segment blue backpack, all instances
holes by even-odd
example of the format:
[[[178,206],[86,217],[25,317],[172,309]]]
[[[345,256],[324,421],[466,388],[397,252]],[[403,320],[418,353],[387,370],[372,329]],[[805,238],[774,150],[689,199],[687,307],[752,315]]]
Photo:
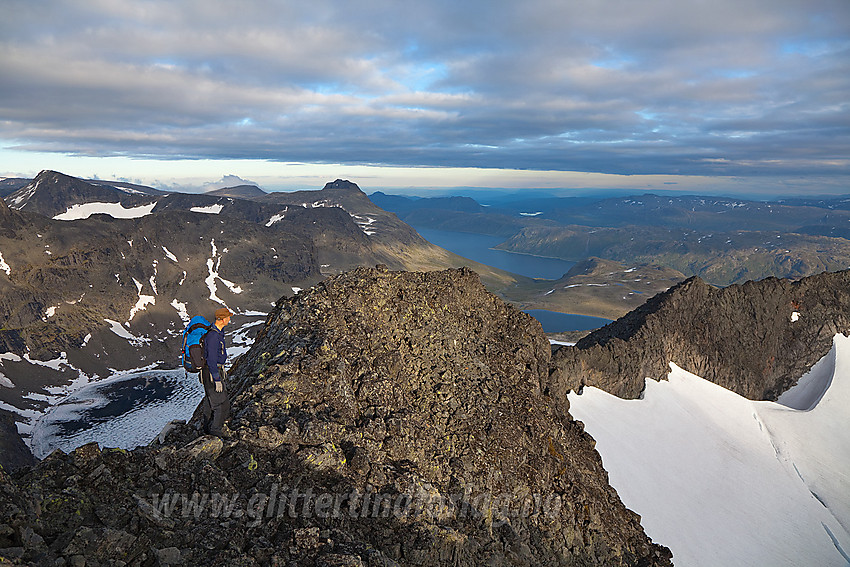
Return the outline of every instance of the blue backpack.
[[[202,316],[198,315],[191,318],[183,334],[182,365],[187,372],[196,373],[200,371],[206,363],[204,357],[204,352],[203,339],[212,326],[212,323]]]

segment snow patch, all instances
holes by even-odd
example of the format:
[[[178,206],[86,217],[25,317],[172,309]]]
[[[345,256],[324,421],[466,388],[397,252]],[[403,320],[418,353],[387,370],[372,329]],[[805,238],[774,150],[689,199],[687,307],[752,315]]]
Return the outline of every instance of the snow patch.
[[[269,227],[285,218],[285,213],[289,211],[287,206],[284,210],[272,216],[269,220],[264,226]]]
[[[135,189],[127,187],[115,185],[107,185],[107,186],[117,190],[128,194],[141,195],[148,195],[145,192]]]
[[[161,246],[161,247],[165,254],[167,258],[171,260],[176,263],[179,263],[177,257],[164,246]]]
[[[16,354],[9,352],[0,353],[0,363],[1,365],[4,361],[21,362],[21,357]]]
[[[354,214],[349,214],[354,220],[355,224],[357,224],[365,234],[370,236],[376,234],[375,226],[371,226],[376,222],[376,219],[367,216],[363,216]]]
[[[209,206],[199,207],[194,207],[190,208],[190,211],[193,212],[211,214],[220,214],[223,208],[223,204],[214,204]]]
[[[143,285],[134,278],[133,280],[137,287],[139,299],[130,312],[128,322],[131,321],[138,312],[145,310],[147,305],[155,305],[155,298],[154,296],[142,294]]]
[[[252,310],[246,310],[248,311],[243,311],[239,314],[246,316],[266,317],[269,316],[267,312],[256,311]]]
[[[233,293],[238,294],[243,292],[242,288],[232,282],[221,277],[219,273],[220,265],[222,257],[217,255],[217,248],[213,239],[211,241],[212,257],[207,259],[208,275],[204,280],[210,292],[210,299],[217,302],[226,307],[228,306],[221,298],[217,296],[217,288],[216,279],[223,284]],[[222,253],[227,253],[226,247]]]
[[[14,388],[15,384],[7,377],[4,374],[0,373],[0,387],[10,388]]]
[[[73,368],[68,361],[67,354],[64,350],[60,354],[59,358],[43,361],[31,359],[28,352],[22,359],[31,364],[46,367],[58,371],[62,370],[63,367]]]
[[[40,178],[32,187],[27,188],[24,192],[12,199],[11,204],[11,208],[19,209],[23,207],[26,203],[34,194],[36,190],[42,181]]]
[[[106,214],[115,218],[139,218],[151,214],[156,202],[136,207],[125,208],[119,203],[113,203],[93,202],[73,205],[64,212],[53,217],[54,220],[71,221],[85,219],[94,214]]]
[[[11,270],[10,266],[6,263],[3,257],[2,252],[0,252],[0,270],[5,271],[7,275],[7,276],[11,276]]]
[[[154,295],[158,295],[157,287],[156,283],[157,269],[158,263],[155,259],[152,264],[153,269],[154,273],[149,280],[152,289],[154,293]]]
[[[176,298],[170,304],[178,313],[182,321],[187,325],[190,320],[190,316],[189,316],[186,303],[179,302]]]
[[[108,319],[104,319],[110,326],[110,330],[116,335],[130,342],[133,346],[140,347],[150,342],[150,339],[146,337],[141,337],[134,335],[119,322]]]

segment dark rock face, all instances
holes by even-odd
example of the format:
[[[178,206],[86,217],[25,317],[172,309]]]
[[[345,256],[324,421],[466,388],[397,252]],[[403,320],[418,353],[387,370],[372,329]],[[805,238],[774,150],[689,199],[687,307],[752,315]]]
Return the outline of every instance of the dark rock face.
[[[717,289],[694,277],[654,297],[641,307],[579,341],[575,347],[559,349],[553,356],[552,384],[562,394],[591,384],[623,398],[636,398],[644,388],[644,378],[663,379],[669,371],[670,362],[750,399],[775,400],[831,349],[833,335],[850,331],[850,271],[818,274],[795,282],[773,278]]]
[[[5,411],[0,410],[0,469],[12,471],[25,466],[30,466],[36,463],[34,457],[19,435],[12,415]]]
[[[69,455],[55,453],[37,466],[11,477],[0,474],[0,554],[52,565],[56,559],[93,564],[119,558],[128,565],[203,564],[341,566],[442,565],[670,565],[669,551],[652,543],[641,530],[638,516],[625,508],[608,482],[592,440],[564,409],[564,404],[541,392],[549,369],[549,347],[538,323],[485,291],[475,274],[467,270],[424,273],[393,272],[381,268],[357,270],[331,278],[293,298],[280,300],[251,351],[239,360],[232,372],[233,438],[198,437],[194,421],[179,427],[159,444],[129,452],[83,446]]]
[[[19,214],[9,208],[7,204],[0,198],[0,236],[9,236],[14,234],[14,229],[18,228],[23,222]]]

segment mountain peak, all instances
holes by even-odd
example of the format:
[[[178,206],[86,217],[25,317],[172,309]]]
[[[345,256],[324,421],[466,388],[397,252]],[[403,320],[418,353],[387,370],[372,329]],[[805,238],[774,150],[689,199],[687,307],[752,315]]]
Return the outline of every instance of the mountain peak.
[[[117,203],[136,205],[150,202],[152,196],[136,191],[125,191],[103,182],[97,181],[91,182],[51,170],[43,170],[28,184],[7,196],[6,200],[11,208],[40,214],[51,218],[65,212],[74,205],[96,202],[101,203]]]
[[[206,193],[206,195],[227,197],[234,198],[249,199],[261,197],[268,194],[256,185],[246,184],[213,190]]]
[[[340,189],[350,191],[362,192],[358,185],[354,183],[347,180],[337,179],[335,181],[329,182],[325,185],[323,189]]]

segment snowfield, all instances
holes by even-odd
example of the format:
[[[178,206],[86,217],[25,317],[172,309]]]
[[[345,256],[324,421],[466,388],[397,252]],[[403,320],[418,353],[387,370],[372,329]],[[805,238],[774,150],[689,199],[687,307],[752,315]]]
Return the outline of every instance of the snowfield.
[[[31,447],[35,456],[42,459],[56,449],[68,452],[87,442],[96,441],[103,447],[118,447],[130,449],[149,443],[171,419],[189,419],[203,396],[203,389],[196,375],[187,375],[181,370],[151,370],[139,373],[120,373],[108,379],[89,384],[75,392],[54,406],[51,411],[39,419],[32,430]],[[132,401],[128,402],[128,393],[134,393]]]
[[[194,207],[190,208],[191,213],[192,212],[204,213],[209,214],[220,214],[223,209],[223,204],[215,204],[202,207]]]
[[[569,393],[570,413],[584,424],[595,440],[611,482],[627,506],[642,516],[641,522],[650,538],[672,549],[674,564],[685,566],[850,566],[850,349],[850,338],[837,334],[832,351],[777,402],[751,401],[673,365],[667,381],[648,380],[641,400],[624,400],[588,386],[581,395]]]
[[[66,212],[53,217],[54,220],[59,220],[68,221],[85,219],[94,214],[106,214],[115,218],[139,218],[151,214],[156,202],[137,207],[125,208],[119,203],[113,203],[93,202],[91,203],[79,204],[69,207]]]

